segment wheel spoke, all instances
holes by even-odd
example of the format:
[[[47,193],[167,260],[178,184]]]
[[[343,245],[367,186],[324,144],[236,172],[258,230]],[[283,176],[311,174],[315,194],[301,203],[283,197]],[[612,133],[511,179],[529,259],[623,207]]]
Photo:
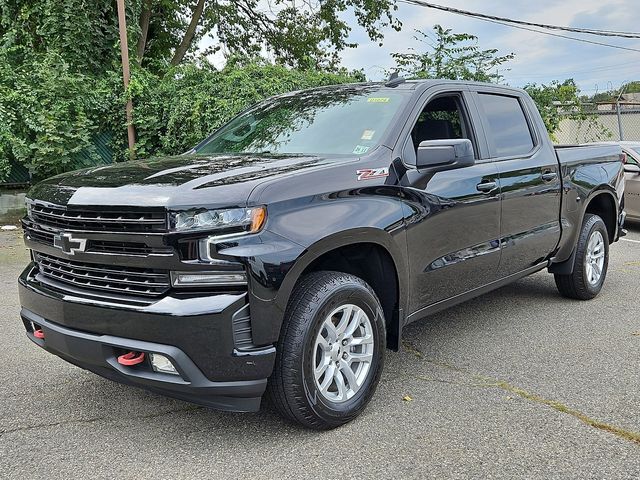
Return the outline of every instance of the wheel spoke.
[[[367,363],[371,362],[372,358],[372,354],[370,353],[350,353],[348,359],[350,364],[354,362]]]
[[[362,310],[358,309],[349,322],[346,328],[344,333],[344,337],[351,337],[360,324],[361,318],[363,314]]]
[[[325,375],[323,382],[319,385],[320,390],[324,393],[326,393],[328,389],[331,385],[333,382],[335,375],[336,369],[334,365],[330,364],[327,369]]]
[[[327,339],[320,333],[318,336],[317,342],[317,346],[319,346],[323,353],[324,352],[328,352],[330,349],[329,343]]]
[[[326,329],[328,336],[330,340],[335,342],[337,340],[338,334],[336,327],[333,323],[331,318],[330,318],[326,320],[325,321],[323,325],[323,329]]]
[[[369,334],[362,337],[354,337],[350,340],[349,345],[354,346],[366,345],[373,344],[373,336]]]
[[[340,370],[336,369],[334,373],[334,378],[338,392],[337,391],[338,396],[338,400],[345,400],[346,398],[347,390],[345,384],[343,375]]]
[[[352,390],[354,394],[359,390],[360,386],[358,382],[355,374],[351,368],[346,362],[342,362],[340,371],[346,379],[350,390]]]
[[[593,267],[594,270],[598,278],[601,274],[601,269],[597,262],[594,262]]]
[[[336,330],[339,335],[340,334],[344,333],[347,326],[351,317],[352,312],[353,310],[353,306],[349,306],[344,309],[341,319],[336,327]]]
[[[316,380],[319,380],[330,365],[330,359],[327,357],[323,357],[321,362],[314,370],[314,372]]]

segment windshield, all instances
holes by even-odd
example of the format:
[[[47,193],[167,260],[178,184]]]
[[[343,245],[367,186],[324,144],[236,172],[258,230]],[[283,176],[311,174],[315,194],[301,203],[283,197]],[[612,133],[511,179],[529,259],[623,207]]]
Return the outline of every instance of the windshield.
[[[377,87],[354,87],[303,91],[295,94],[269,99],[237,117],[220,129],[194,150],[196,154],[227,153],[327,154],[364,154],[378,145],[394,117],[409,96],[408,92],[388,90]]]

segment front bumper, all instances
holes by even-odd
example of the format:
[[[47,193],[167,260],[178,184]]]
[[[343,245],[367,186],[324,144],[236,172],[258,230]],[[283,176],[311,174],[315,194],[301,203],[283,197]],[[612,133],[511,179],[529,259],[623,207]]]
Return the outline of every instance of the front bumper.
[[[232,411],[257,411],[275,360],[275,348],[271,345],[239,350],[234,340],[234,320],[240,312],[245,315],[248,311],[247,294],[213,294],[191,298],[169,295],[148,306],[128,306],[88,299],[55,290],[37,281],[37,271],[31,264],[19,278],[19,291],[22,308],[21,315],[29,338],[44,349],[76,365],[113,380],[207,406]],[[120,365],[116,356],[131,350],[149,353],[160,353],[170,358],[179,372],[180,376],[154,372],[148,362],[132,367]],[[44,331],[44,340],[33,336],[33,323]]]

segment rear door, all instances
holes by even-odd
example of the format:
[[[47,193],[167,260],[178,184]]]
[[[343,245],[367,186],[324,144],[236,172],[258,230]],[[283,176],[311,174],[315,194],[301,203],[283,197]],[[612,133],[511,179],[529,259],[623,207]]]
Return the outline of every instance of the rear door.
[[[482,158],[486,149],[483,133],[475,131],[473,127],[477,122],[477,113],[465,87],[453,92],[450,86],[446,89],[430,89],[419,101],[401,138],[402,146],[399,152],[403,163],[409,168],[402,180],[407,192],[406,205],[410,209],[407,233],[411,289],[410,314],[425,307],[484,285],[495,280],[499,261],[500,204],[499,200],[498,173],[494,162]],[[472,141],[476,158],[475,165],[424,175],[415,169],[417,147],[422,140],[466,138]]]
[[[484,125],[490,155],[498,169],[501,200],[501,230],[500,235],[501,255],[498,276],[502,278],[536,265],[548,258],[555,249],[560,237],[561,180],[556,154],[548,138],[540,117],[528,98],[517,93],[505,94],[503,90],[479,87],[473,94]]]

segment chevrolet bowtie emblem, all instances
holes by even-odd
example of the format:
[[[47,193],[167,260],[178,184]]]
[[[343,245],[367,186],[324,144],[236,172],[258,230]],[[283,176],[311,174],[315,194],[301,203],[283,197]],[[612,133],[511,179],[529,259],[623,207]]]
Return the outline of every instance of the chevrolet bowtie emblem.
[[[69,233],[61,233],[54,236],[54,246],[60,249],[66,254],[73,255],[77,252],[84,252],[86,245],[86,239],[79,239],[75,238]]]

